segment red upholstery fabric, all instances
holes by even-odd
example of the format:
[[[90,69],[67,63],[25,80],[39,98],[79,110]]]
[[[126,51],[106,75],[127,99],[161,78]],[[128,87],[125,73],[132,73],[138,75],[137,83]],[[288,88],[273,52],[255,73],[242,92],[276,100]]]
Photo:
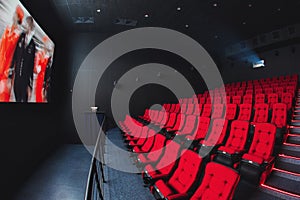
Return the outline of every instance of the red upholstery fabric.
[[[186,194],[189,190],[192,185],[195,181],[198,175],[199,170],[202,162],[202,158],[196,153],[192,151],[188,150],[186,150],[182,152],[178,165],[178,166],[174,173],[169,180],[166,181],[160,180],[155,183],[156,186],[159,190],[164,196],[164,197],[170,199],[168,200],[174,199],[174,195],[179,194]]]
[[[186,115],[190,115],[193,114],[194,110],[194,105],[195,104],[191,103],[190,104],[189,103],[186,111]]]
[[[197,117],[194,115],[189,115],[187,116],[185,121],[186,121],[182,128],[180,128],[180,129],[176,134],[180,135],[184,135],[191,134],[191,133],[195,128]]]
[[[288,93],[283,93],[281,99],[281,103],[285,103],[287,106],[287,110],[290,110],[292,107],[293,95],[291,93],[287,92]]]
[[[160,176],[164,176],[169,175],[174,166],[179,155],[180,145],[177,143],[173,141],[170,142],[170,143],[166,145],[164,154],[163,156],[157,164],[155,166],[155,163],[149,163],[149,164],[145,166],[145,169],[152,178],[154,179]]]
[[[268,93],[268,103],[271,109],[273,108],[273,104],[278,103],[278,94],[274,93],[270,93],[269,95]]]
[[[214,102],[214,104],[221,104],[222,102],[222,98],[220,96],[216,96],[218,97],[215,97]]]
[[[194,194],[191,198],[191,200],[201,200],[199,199],[205,200],[225,200],[232,199],[235,190],[240,178],[239,174],[234,170],[230,168],[214,162],[210,162],[212,163],[208,163],[205,170],[205,174],[201,184]]]
[[[179,130],[180,126],[183,126],[185,122],[185,117],[187,117],[183,114],[178,114],[176,120],[176,121],[173,127],[171,128],[167,128],[168,131],[177,130]]]
[[[226,111],[225,119],[226,118],[228,120],[234,120],[236,117],[237,109],[237,105],[235,104],[227,104]]]
[[[253,122],[258,123],[264,123],[268,121],[268,117],[269,105],[267,104],[255,104],[255,112]]]
[[[254,158],[250,156],[253,156],[258,157],[256,160],[253,160],[254,162],[257,161],[258,163],[259,159],[260,158],[264,160],[269,160],[270,156],[272,155],[275,141],[276,129],[275,125],[268,123],[257,123],[255,127],[254,137],[251,144],[248,154],[243,155],[243,159],[247,159]]]
[[[203,108],[203,110],[201,116],[204,117],[210,117],[211,116],[212,106],[211,104],[205,104]]]
[[[155,136],[155,140],[154,141],[153,146],[150,150],[148,154],[139,154],[138,157],[139,161],[143,163],[156,162],[158,159],[162,154],[163,148],[165,144],[166,140],[165,136],[164,136],[160,134],[156,134]],[[145,146],[144,144],[143,146]]]
[[[240,105],[241,103],[241,98],[242,100],[241,96],[233,96],[232,99],[232,103],[235,104]]]
[[[152,135],[154,136],[147,137],[147,139],[145,143],[140,147],[137,146],[133,148],[133,151],[136,153],[140,153],[149,152],[151,149],[154,143],[155,136],[154,135],[155,135],[155,131],[150,129],[148,134],[151,135]]]
[[[192,135],[189,135],[185,137],[190,140],[195,140],[204,139],[208,131],[210,123],[210,118],[206,117],[199,117],[198,120],[198,129],[194,131]]]
[[[244,148],[246,143],[249,127],[249,123],[250,122],[237,120],[232,122],[231,127],[230,134],[225,145],[225,147],[221,147],[217,150],[224,151],[230,154],[242,151]]]
[[[167,123],[165,123],[167,124],[163,126],[165,127],[173,127],[175,124],[177,118],[177,114],[175,113],[170,113],[170,115]]]
[[[255,104],[265,103],[265,94],[256,94],[255,99]]]
[[[252,104],[252,99],[253,101],[252,94],[247,94],[249,95],[245,95],[243,98],[243,103],[246,104]]]
[[[219,145],[223,143],[224,137],[225,139],[228,123],[228,121],[223,119],[215,119],[213,122],[212,128],[210,132],[209,131],[209,136],[204,140],[201,142],[203,145],[210,146]]]
[[[238,119],[239,120],[249,121],[251,117],[252,107],[252,105],[250,104],[242,104],[241,103],[240,108]]]
[[[195,104],[195,107],[193,115],[200,116],[200,115],[202,111],[203,104]]]
[[[282,128],[287,126],[287,105],[283,103],[278,103],[273,105],[273,109],[271,123],[275,124],[277,128]]]
[[[180,105],[182,106],[179,108],[181,108],[180,112],[183,114],[185,114],[187,109],[187,104],[184,103]]]
[[[214,104],[211,118],[214,119],[218,118],[222,118],[223,117],[224,109],[224,105],[222,104]]]

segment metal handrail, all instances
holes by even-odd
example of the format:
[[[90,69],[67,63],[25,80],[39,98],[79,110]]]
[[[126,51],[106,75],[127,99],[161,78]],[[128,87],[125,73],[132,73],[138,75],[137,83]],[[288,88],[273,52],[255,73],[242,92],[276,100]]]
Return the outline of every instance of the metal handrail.
[[[90,167],[87,183],[85,195],[85,200],[97,200],[99,199],[104,200],[104,194],[103,183],[106,183],[104,172],[104,150],[105,138],[105,134],[103,130],[103,126],[104,126],[106,120],[106,116],[104,115],[100,128],[95,147]],[[99,158],[100,160],[96,159]]]

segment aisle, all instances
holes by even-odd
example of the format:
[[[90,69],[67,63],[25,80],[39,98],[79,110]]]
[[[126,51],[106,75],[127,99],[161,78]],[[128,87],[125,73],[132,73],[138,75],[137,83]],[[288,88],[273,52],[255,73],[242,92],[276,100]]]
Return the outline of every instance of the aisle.
[[[37,171],[33,174],[31,178],[25,182],[23,186],[20,190],[16,192],[16,197],[13,199],[20,200],[80,200],[84,199],[84,197],[87,179],[91,160],[91,156],[88,152],[83,145],[65,145],[60,148],[39,167]]]

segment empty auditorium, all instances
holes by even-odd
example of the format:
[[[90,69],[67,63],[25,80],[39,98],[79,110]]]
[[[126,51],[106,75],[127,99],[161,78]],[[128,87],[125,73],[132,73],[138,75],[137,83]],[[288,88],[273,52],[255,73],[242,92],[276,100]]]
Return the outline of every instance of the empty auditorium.
[[[0,118],[1,132],[0,199],[7,200],[258,200],[300,200],[300,0],[163,0],[0,0]]]

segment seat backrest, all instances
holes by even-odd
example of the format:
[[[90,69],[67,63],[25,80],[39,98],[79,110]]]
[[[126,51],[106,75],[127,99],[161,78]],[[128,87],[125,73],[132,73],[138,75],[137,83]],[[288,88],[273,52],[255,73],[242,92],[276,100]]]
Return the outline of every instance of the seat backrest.
[[[171,177],[168,182],[168,186],[169,185],[179,193],[187,193],[193,184],[196,180],[201,167],[202,159],[198,154],[190,150],[184,150],[181,155],[177,168],[174,172],[174,173]]]
[[[240,179],[238,172],[228,167],[218,163],[212,162],[211,162],[206,165],[205,173],[202,181],[201,184],[191,198],[191,200],[207,199],[208,200],[217,200],[215,199],[223,200],[232,199],[234,194],[234,192]]]
[[[168,127],[173,127],[175,124],[177,118],[177,114],[175,113],[170,113],[169,118],[165,126]],[[178,115],[180,115],[179,113]]]
[[[222,104],[214,104],[212,112],[212,116],[211,117],[212,119],[221,118],[223,117],[224,109],[224,105]]]
[[[143,146],[141,146],[141,150],[145,152],[149,152],[153,146],[154,145],[154,141],[156,136],[160,134],[156,134],[154,130],[150,129],[149,128],[148,135],[147,139]]]
[[[288,93],[283,93],[281,99],[281,103],[285,103],[287,106],[287,110],[289,110],[293,107],[292,106],[293,97],[291,93],[287,92]]]
[[[273,88],[269,87],[265,88],[264,89],[264,93],[267,95],[273,93]]]
[[[239,90],[236,92],[236,96],[243,96],[244,95],[244,91],[243,90]]]
[[[234,120],[236,118],[237,108],[237,104],[227,104],[226,107],[226,112],[225,119],[230,120]]]
[[[176,107],[177,104],[171,104],[169,112],[171,112],[171,113],[175,111]]]
[[[287,125],[287,105],[283,103],[277,103],[273,105],[272,117],[271,122],[273,125],[274,123],[276,127],[281,128],[286,127]]]
[[[161,172],[163,174],[169,174],[171,171],[179,155],[180,146],[177,142],[171,141],[165,146],[165,151],[162,157],[157,164],[155,168],[155,170],[157,170]]]
[[[265,103],[265,94],[264,94],[258,93],[260,94],[256,94],[255,97],[255,104],[264,103]]]
[[[177,133],[182,134],[189,134],[194,130],[196,122],[197,117],[194,115],[187,115],[185,119],[185,123],[179,127],[179,130],[181,130]]]
[[[240,104],[239,109],[240,107],[239,112],[238,120],[242,120],[249,121],[251,117],[252,109],[252,105],[250,104]]]
[[[243,103],[246,104],[252,104],[253,98],[252,99],[252,94],[247,94],[249,95],[245,95],[243,98]]]
[[[291,93],[294,98],[295,95],[295,87],[293,86],[287,86],[286,88],[286,92]]]
[[[206,98],[205,97],[201,97],[199,100],[200,105],[201,104],[205,104],[206,102]]]
[[[222,99],[221,96],[218,96],[214,98],[214,104],[221,104],[222,103]]]
[[[164,107],[165,111],[169,112],[171,107],[171,104],[163,104],[163,109]]]
[[[278,94],[274,93],[270,93],[269,95],[268,93],[268,103],[271,109],[273,108],[273,104],[278,103]]]
[[[225,100],[227,104],[230,104],[231,102],[231,96],[226,96],[226,99],[223,100],[223,103]]]
[[[197,126],[198,127],[197,130],[194,131],[192,135],[193,139],[193,140],[204,139],[208,131],[210,123],[210,118],[206,117],[198,117]]]
[[[206,137],[202,143],[203,144],[207,146],[213,146],[222,144],[226,135],[228,123],[228,120],[220,119],[215,119],[213,122],[212,126],[209,131],[208,136],[209,137]]]
[[[156,134],[155,137],[153,146],[148,154],[146,155],[149,160],[154,161],[158,161],[159,157],[162,155],[166,141],[166,137],[160,134]]]
[[[176,130],[180,130],[180,128],[182,128],[184,126],[185,122],[186,115],[182,114],[181,115],[179,114],[178,113],[177,117],[174,127],[171,129]]]
[[[193,114],[194,108],[195,107],[193,103],[189,103],[191,104],[188,104],[186,112],[186,115],[190,115]]]
[[[187,104],[183,103],[185,104],[181,104],[180,108],[181,108],[180,112],[183,114],[186,114],[187,106]]]
[[[175,107],[175,108],[173,112],[177,113],[181,112],[181,108],[180,104],[176,104]]]
[[[203,110],[201,116],[204,117],[210,117],[211,116],[212,106],[211,104],[205,104],[203,108]]]
[[[257,123],[255,127],[254,136],[248,153],[262,158],[265,160],[266,160],[272,155],[275,141],[276,129],[275,125],[268,123]]]
[[[232,103],[237,104],[237,105],[241,104],[241,96],[233,96],[232,99]]]
[[[265,103],[261,104],[255,104],[254,108],[255,110],[254,119],[253,117],[253,122],[262,123],[266,123],[268,120],[269,105]]]
[[[230,130],[230,133],[225,145],[227,147],[232,148],[236,150],[243,150],[245,146],[247,139],[249,127],[249,122],[245,121],[236,120],[232,122]]]
[[[203,104],[195,104],[195,106],[194,110],[193,115],[197,116],[201,116],[200,115],[202,111]]]

